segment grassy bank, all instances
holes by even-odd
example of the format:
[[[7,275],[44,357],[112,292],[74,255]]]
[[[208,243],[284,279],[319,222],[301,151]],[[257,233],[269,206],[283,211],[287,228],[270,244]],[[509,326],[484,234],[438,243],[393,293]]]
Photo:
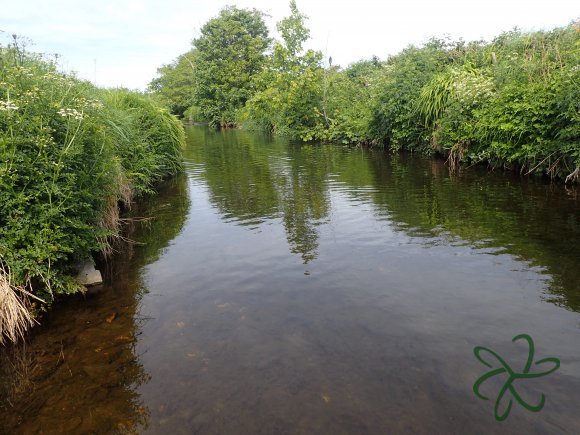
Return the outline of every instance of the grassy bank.
[[[14,340],[34,323],[34,318],[59,295],[82,291],[83,287],[74,277],[74,267],[80,261],[96,254],[110,255],[120,231],[119,210],[128,207],[135,198],[154,191],[155,182],[178,172],[181,164],[181,148],[185,138],[182,128],[173,116],[159,108],[143,95],[125,90],[103,90],[72,76],[58,72],[54,64],[40,56],[23,52],[16,39],[10,44],[0,47],[0,344],[7,339]]]
[[[493,168],[516,170],[525,175],[541,175],[570,182],[578,181],[580,173],[580,29],[577,23],[550,31],[528,32],[513,31],[504,33],[490,42],[470,42],[433,39],[420,47],[411,46],[384,61],[377,59],[361,61],[346,68],[327,67],[315,86],[310,84],[311,93],[307,101],[313,107],[307,116],[302,116],[285,125],[286,131],[302,139],[346,143],[365,143],[391,150],[405,149],[426,154],[439,153],[447,157],[451,169],[483,162]],[[254,121],[259,113],[252,105],[261,98],[259,93],[242,114]],[[271,131],[283,131],[275,122],[270,122]],[[300,83],[296,88],[304,89]]]

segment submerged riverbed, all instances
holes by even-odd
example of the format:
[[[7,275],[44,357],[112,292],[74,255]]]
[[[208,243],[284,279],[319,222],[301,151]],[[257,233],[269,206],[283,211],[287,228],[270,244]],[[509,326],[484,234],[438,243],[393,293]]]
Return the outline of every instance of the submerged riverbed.
[[[126,246],[106,273],[109,283],[98,295],[72,299],[56,307],[24,344],[0,351],[0,433],[26,433],[375,434],[392,433],[580,433],[580,201],[576,190],[473,168],[451,176],[443,162],[409,155],[327,145],[295,144],[238,131],[215,132],[197,127],[187,129],[186,175],[165,184],[157,195],[135,209],[129,235],[137,243]],[[488,402],[474,395],[474,382],[502,364],[489,353],[480,353],[489,366],[476,359],[474,348],[481,345],[497,353],[515,372],[524,373],[530,353],[525,339],[511,340],[519,334],[527,334],[536,344],[529,373],[547,371],[556,363],[541,359],[558,358],[560,368],[542,377],[517,379],[512,386],[524,403],[536,406],[544,394],[545,406],[538,412],[529,412],[509,389],[493,410],[509,375],[500,372],[480,384]],[[511,399],[512,406],[504,422],[495,418],[507,409]]]

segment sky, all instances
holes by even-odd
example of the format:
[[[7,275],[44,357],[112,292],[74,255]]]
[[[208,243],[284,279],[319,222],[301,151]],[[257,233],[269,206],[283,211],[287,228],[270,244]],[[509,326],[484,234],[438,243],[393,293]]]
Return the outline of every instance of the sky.
[[[30,39],[29,51],[57,53],[61,71],[75,71],[80,77],[106,87],[124,87],[143,90],[155,76],[158,67],[168,63],[191,48],[191,41],[198,36],[202,26],[226,5],[234,5],[241,8],[255,8],[269,15],[266,19],[272,36],[276,37],[275,23],[289,14],[289,0],[162,0],[30,0],[5,1],[0,13],[0,44],[10,43],[10,35],[16,34]],[[375,55],[382,59],[395,54],[410,44],[418,45],[433,37],[462,38],[467,41],[481,39],[490,40],[502,32],[518,27],[524,30],[548,30],[580,19],[580,2],[576,0],[305,0],[297,0],[298,9],[309,17],[306,25],[311,29],[311,39],[307,45],[324,53],[326,59],[332,55],[333,63],[344,67],[357,60],[370,58]]]

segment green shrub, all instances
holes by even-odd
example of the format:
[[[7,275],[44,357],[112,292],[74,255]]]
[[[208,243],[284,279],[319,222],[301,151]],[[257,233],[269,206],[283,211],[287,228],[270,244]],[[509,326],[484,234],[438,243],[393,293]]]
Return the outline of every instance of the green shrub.
[[[552,177],[573,179],[578,177],[580,162],[580,68],[577,53],[580,44],[580,35],[573,25],[550,32],[522,33],[515,31],[502,34],[491,44],[478,50],[489,55],[489,62],[475,66],[465,59],[463,65],[455,65],[436,75],[422,89],[417,102],[417,110],[426,126],[430,129],[436,149],[450,154],[454,163],[484,161],[494,166],[521,170],[525,174],[547,174]]]
[[[22,54],[18,47],[0,47],[0,273],[5,284],[24,301],[26,294],[49,305],[55,295],[72,293],[83,289],[71,275],[73,265],[95,252],[107,250],[109,238],[118,232],[118,201],[130,202],[133,192],[139,194],[152,191],[153,182],[179,171],[181,146],[185,140],[182,128],[175,118],[155,106],[144,96],[126,91],[102,91],[74,77],[57,72],[53,65],[36,57]],[[11,335],[10,331],[0,329],[0,335]],[[0,309],[0,318],[9,313]]]

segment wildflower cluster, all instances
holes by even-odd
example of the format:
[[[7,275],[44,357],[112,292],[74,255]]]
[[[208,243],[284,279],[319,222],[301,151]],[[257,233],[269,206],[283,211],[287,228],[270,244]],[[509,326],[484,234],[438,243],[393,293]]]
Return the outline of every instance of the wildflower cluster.
[[[85,107],[95,110],[99,110],[103,109],[104,106],[102,102],[96,99],[87,99],[81,102],[85,103],[84,104],[84,108]]]
[[[84,114],[73,108],[63,108],[57,111],[58,114],[63,117],[68,117],[72,118],[76,120],[81,120],[84,118]]]
[[[58,73],[54,71],[49,71],[42,76],[43,79],[56,82],[67,83],[71,84],[74,83],[74,82],[71,77],[66,76],[68,75]]]
[[[28,77],[32,77],[34,76],[34,72],[29,68],[23,67],[21,66],[17,66],[13,68],[13,73],[16,75]]]
[[[451,72],[453,79],[453,97],[464,106],[473,107],[494,96],[494,83],[491,77],[486,76],[479,72],[473,72],[460,69],[456,69]]]
[[[0,101],[0,111],[4,111],[17,110],[19,109],[19,107],[9,100],[7,101]]]

